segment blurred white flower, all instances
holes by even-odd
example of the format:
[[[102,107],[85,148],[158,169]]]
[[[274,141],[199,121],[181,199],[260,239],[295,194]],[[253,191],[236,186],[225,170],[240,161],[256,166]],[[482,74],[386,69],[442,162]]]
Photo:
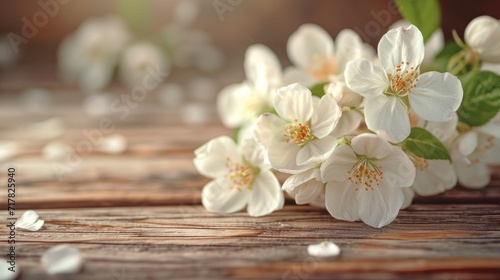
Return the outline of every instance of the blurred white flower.
[[[457,182],[457,176],[451,162],[447,160],[430,160],[421,158],[409,153],[409,156],[416,168],[416,175],[414,183],[410,189],[414,191],[421,196],[427,196],[436,195],[452,188],[456,186]],[[458,122],[458,117],[454,113],[452,119],[446,122],[427,122],[421,119],[418,121],[417,126],[424,128],[433,134],[437,139],[446,144],[453,138]]]
[[[353,138],[350,145],[344,144],[336,147],[332,154],[321,166],[322,181],[327,183],[325,190],[325,200],[326,208],[333,217],[341,220],[354,221],[361,220],[370,226],[380,228],[392,222],[396,217],[404,202],[404,197],[402,188],[409,187],[413,184],[415,177],[415,167],[408,157],[399,147],[393,146],[381,137],[364,133]]]
[[[256,140],[263,145],[267,152],[272,167],[280,171],[292,174],[296,174],[307,170],[325,160],[337,146],[337,138],[331,135],[341,116],[341,110],[334,99],[327,94],[321,98],[313,97],[309,89],[299,84],[292,84],[278,89],[274,103],[277,114],[265,113],[259,117],[254,131]]]
[[[394,142],[402,142],[410,133],[410,123],[408,113],[411,107],[417,115],[424,120],[440,122],[450,120],[462,101],[463,91],[460,81],[454,76],[449,73],[429,72],[420,75],[420,65],[424,56],[424,47],[422,34],[413,24],[410,27],[393,29],[384,35],[378,44],[378,55],[382,66],[375,65],[366,59],[358,59],[348,63],[345,73],[346,81],[349,88],[367,99],[364,110],[367,127]]]
[[[83,103],[83,110],[86,115],[94,117],[100,117],[112,114],[111,110],[113,101],[117,99],[117,97],[110,93],[94,93],[85,97]]]
[[[50,142],[43,148],[42,153],[43,158],[47,159],[48,160],[56,160],[64,158],[72,151],[70,146],[64,143],[60,142]]]
[[[249,216],[261,216],[269,214],[283,207],[284,199],[278,180],[272,172],[265,156],[265,151],[252,138],[243,140],[241,145],[237,146],[232,139],[226,136],[221,136],[210,141],[195,151],[194,165],[202,175],[214,179],[203,188],[202,195],[202,203],[207,210],[220,213],[233,213],[246,208]]]
[[[160,88],[158,92],[158,98],[160,102],[164,105],[168,107],[172,107],[173,108],[182,104],[186,98],[186,94],[182,86],[176,83],[164,83]]]
[[[338,75],[343,76],[347,62],[356,58],[364,57],[366,53],[364,50],[366,47],[357,33],[348,29],[342,30],[337,36],[335,43],[329,34],[322,28],[314,24],[304,24],[289,37],[287,44],[287,52],[290,59],[294,66],[290,67],[285,70],[285,81],[287,84],[292,83],[300,83],[308,87],[320,82],[328,82],[332,76]]]
[[[50,275],[61,274],[65,274],[76,273],[80,271],[83,264],[83,260],[78,249],[74,247],[67,245],[59,245],[53,247],[49,249],[42,255],[41,260],[42,265],[46,272]]]
[[[272,107],[276,89],[282,85],[282,72],[281,65],[278,58],[270,49],[263,45],[252,45],[246,50],[244,66],[246,77],[246,81],[240,84],[232,84],[223,88],[219,94],[217,102],[217,106],[220,117],[225,126],[232,128],[238,127],[254,120],[259,117],[262,113],[270,111]]]
[[[11,158],[15,156],[19,153],[20,149],[20,145],[17,142],[13,141],[0,141],[0,162]]]
[[[59,49],[58,58],[59,67],[64,78],[70,82],[78,84],[85,91],[94,91],[103,89],[110,83],[118,58],[120,52],[129,39],[130,35],[124,24],[118,17],[109,16],[100,18],[92,18],[88,19],[81,24],[76,32],[67,37],[62,43]]]
[[[52,102],[52,97],[50,91],[46,89],[42,88],[30,88],[23,92],[21,99],[24,107],[28,110],[32,112],[39,112],[45,110],[49,108]]]
[[[53,117],[44,121],[32,123],[27,128],[27,132],[29,136],[35,139],[40,140],[45,140],[59,137],[63,134],[66,128],[66,124],[61,118],[57,117]]]
[[[478,54],[482,61],[490,63],[500,63],[500,20],[493,18],[489,16],[483,15],[472,20],[467,26],[465,30],[464,37],[466,43],[474,52]]]
[[[491,179],[488,164],[498,164],[500,159],[493,157],[499,153],[500,147],[500,113],[484,126],[473,129],[459,135],[454,142],[454,146],[451,154],[455,170],[458,177],[458,182],[465,187],[475,189],[482,188],[489,184]]]
[[[142,86],[149,90],[148,86],[151,82],[146,79],[148,76],[154,82],[160,83],[159,81],[155,81],[152,76],[155,71],[166,72],[168,71],[170,67],[168,57],[162,52],[163,51],[151,43],[143,42],[134,42],[134,43],[126,47],[123,52],[119,64],[119,75],[122,83],[131,88],[138,86]]]

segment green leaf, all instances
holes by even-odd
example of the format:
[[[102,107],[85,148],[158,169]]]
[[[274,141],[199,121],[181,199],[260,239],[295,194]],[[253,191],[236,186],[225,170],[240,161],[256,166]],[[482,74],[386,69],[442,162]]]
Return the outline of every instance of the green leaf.
[[[439,2],[436,0],[395,0],[395,1],[402,16],[417,27],[423,34],[424,42],[426,42],[431,36],[440,26],[441,18]]]
[[[327,84],[329,84],[329,82],[322,82],[324,83],[320,83],[316,84],[309,88],[311,91],[313,96],[322,97],[324,94],[325,96],[325,89],[324,89]]]
[[[406,140],[401,143],[402,147],[406,150],[418,157],[426,159],[439,160],[451,160],[450,156],[447,150],[440,140],[439,140],[431,133],[423,128],[417,127],[413,127],[409,136]]]
[[[446,44],[442,50],[437,54],[433,61],[431,66],[432,70],[440,72],[447,72],[448,63],[451,58],[456,54],[462,50],[462,49],[459,45],[454,42],[448,44]]]
[[[500,76],[492,72],[486,71],[481,71],[477,72],[473,72],[460,77],[464,91],[464,95],[462,103],[457,112],[460,121],[470,126],[480,126],[485,124],[497,114],[500,109]]]

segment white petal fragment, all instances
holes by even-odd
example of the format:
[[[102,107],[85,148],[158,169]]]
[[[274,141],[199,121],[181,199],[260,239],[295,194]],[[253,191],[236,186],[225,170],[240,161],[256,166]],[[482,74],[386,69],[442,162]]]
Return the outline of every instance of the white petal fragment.
[[[123,153],[126,149],[127,145],[127,141],[125,137],[119,134],[115,134],[105,137],[99,148],[102,152],[109,154],[118,154]]]
[[[327,257],[338,256],[340,253],[340,249],[335,243],[328,241],[323,241],[322,243],[309,245],[307,249],[309,255],[316,257]]]
[[[3,258],[0,258],[0,280],[12,280],[16,279],[19,274],[19,268],[17,264],[16,264],[15,268],[11,268],[13,267],[9,264],[9,261]]]
[[[49,249],[42,255],[41,260],[42,265],[46,271],[49,275],[60,274],[73,273],[77,273],[81,269],[83,262],[82,258],[78,249],[74,247],[67,245],[59,245]]]
[[[24,212],[22,216],[20,217],[16,223],[16,227],[19,228],[25,229],[31,231],[38,231],[43,225],[45,220],[41,220],[40,221],[39,216],[36,212],[32,210],[27,210],[29,211]]]

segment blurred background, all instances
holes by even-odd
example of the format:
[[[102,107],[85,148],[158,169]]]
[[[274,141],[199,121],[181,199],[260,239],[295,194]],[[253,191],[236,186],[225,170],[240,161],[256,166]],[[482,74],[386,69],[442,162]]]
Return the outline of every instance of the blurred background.
[[[361,0],[316,0],[312,1],[294,0],[255,1],[245,0],[195,0],[196,12],[195,18],[189,24],[190,29],[204,33],[221,50],[225,57],[224,64],[218,71],[231,70],[227,73],[234,73],[234,82],[243,79],[242,64],[245,49],[251,44],[260,43],[267,45],[279,55],[285,67],[289,64],[286,55],[286,42],[289,35],[303,23],[315,23],[326,29],[333,37],[344,28],[358,29],[364,31],[368,27],[368,35],[363,39],[374,46],[388,26],[383,18],[378,20],[376,15],[381,15],[393,4],[386,0],[365,1]],[[56,55],[58,46],[65,37],[76,30],[85,19],[112,14],[118,15],[123,18],[137,38],[151,38],[160,34],[170,25],[174,24],[177,6],[185,1],[169,0],[91,0],[84,1],[74,0],[61,0],[57,11],[37,33],[28,43],[19,45],[21,50],[17,62],[24,65],[47,64],[56,64]],[[479,15],[489,15],[500,19],[500,2],[495,0],[463,1],[441,0],[442,10],[442,27],[447,40],[451,39],[451,30],[456,29],[460,35],[470,20]],[[40,2],[60,2],[45,0],[32,0],[14,1],[2,0],[0,12],[0,34],[5,35],[11,32],[21,35],[25,17],[32,22],[35,13],[42,10]],[[400,19],[399,15],[391,13],[390,23]],[[381,32],[369,25],[371,21],[377,22]],[[5,83],[8,76],[4,72],[0,79],[0,83]],[[190,13],[189,7],[179,13]]]

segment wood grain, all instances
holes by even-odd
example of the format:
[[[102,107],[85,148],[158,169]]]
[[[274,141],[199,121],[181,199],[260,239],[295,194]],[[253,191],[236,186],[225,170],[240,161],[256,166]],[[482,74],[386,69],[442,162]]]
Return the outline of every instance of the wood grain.
[[[450,277],[460,277],[468,273],[491,278],[500,271],[499,255],[500,249],[498,226],[500,222],[500,206],[491,204],[454,206],[435,204],[413,206],[400,214],[394,223],[382,229],[375,229],[360,223],[351,223],[334,220],[324,209],[307,206],[286,206],[284,210],[265,217],[253,218],[243,213],[222,216],[209,213],[199,206],[136,207],[130,208],[96,208],[53,210],[38,210],[39,214],[46,221],[43,229],[37,232],[18,231],[18,249],[19,261],[27,270],[27,277],[46,279],[38,263],[40,255],[51,246],[62,243],[78,247],[85,259],[84,271],[70,279],[109,279],[112,272],[124,270],[130,275],[140,275],[140,279],[160,279],[165,276],[188,277],[216,277],[255,278],[268,277],[293,279],[325,275],[336,276],[351,274],[357,277],[373,277],[372,273],[381,273],[382,278],[397,278],[402,274],[446,273]],[[337,258],[318,259],[307,255],[306,245],[331,239],[341,247],[343,253]],[[461,216],[453,217],[458,211],[463,212]]]

